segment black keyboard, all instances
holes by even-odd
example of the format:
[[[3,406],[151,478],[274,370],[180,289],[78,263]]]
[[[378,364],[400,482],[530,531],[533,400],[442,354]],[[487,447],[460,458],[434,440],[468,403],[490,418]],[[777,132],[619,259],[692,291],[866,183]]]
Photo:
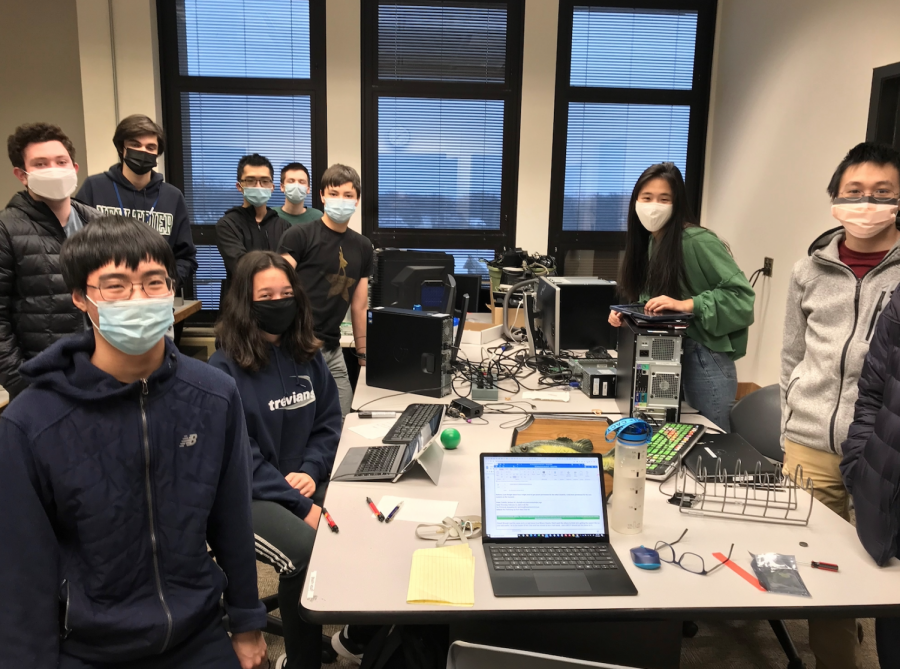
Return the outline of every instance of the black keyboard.
[[[389,474],[393,473],[391,467],[401,446],[391,446],[369,447],[363,457],[355,473],[358,476],[368,476]]]
[[[397,420],[383,439],[383,443],[390,444],[399,444],[406,445],[413,441],[419,434],[422,428],[437,416],[441,415],[446,407],[440,404],[410,404]]]
[[[608,546],[604,544],[579,544],[561,546],[525,545],[491,545],[489,549],[494,569],[498,571],[507,570],[511,571],[560,569],[583,570],[614,570],[618,567]]]

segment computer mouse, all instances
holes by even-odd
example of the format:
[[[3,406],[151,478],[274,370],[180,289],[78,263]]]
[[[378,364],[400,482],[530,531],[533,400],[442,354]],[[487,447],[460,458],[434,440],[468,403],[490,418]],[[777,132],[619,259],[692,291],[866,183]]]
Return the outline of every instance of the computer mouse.
[[[642,569],[652,570],[661,568],[658,551],[641,546],[630,549],[631,557],[634,565]]]

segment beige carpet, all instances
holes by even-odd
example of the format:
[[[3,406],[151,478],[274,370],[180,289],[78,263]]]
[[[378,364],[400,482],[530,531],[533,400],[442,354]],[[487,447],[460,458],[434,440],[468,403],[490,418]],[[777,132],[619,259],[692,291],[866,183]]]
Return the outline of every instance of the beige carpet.
[[[783,669],[787,664],[782,650],[768,623],[764,621],[719,621],[698,623],[700,630],[695,638],[682,640],[681,667],[685,669]],[[862,621],[865,637],[860,652],[859,669],[879,669],[874,642],[874,624],[870,618]],[[805,621],[787,621],[787,627],[793,640],[809,669],[815,669],[815,661],[808,645],[808,629]],[[277,589],[277,575],[271,567],[258,562],[260,597],[275,593]],[[274,661],[283,651],[282,638],[266,635],[270,656]],[[354,667],[350,662],[340,661],[322,667]],[[339,630],[341,626],[325,626],[324,631],[329,635]]]

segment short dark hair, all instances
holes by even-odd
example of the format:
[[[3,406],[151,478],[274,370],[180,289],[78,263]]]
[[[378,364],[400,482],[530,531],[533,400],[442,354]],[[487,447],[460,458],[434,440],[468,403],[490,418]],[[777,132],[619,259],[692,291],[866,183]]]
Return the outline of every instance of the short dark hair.
[[[13,166],[25,170],[24,152],[27,146],[34,143],[41,143],[51,141],[60,141],[74,163],[75,157],[75,149],[73,144],[66,134],[62,131],[60,127],[49,123],[40,122],[18,126],[8,138],[7,142],[9,158]]]
[[[271,162],[265,157],[257,153],[254,153],[241,158],[238,164],[237,173],[237,180],[240,181],[242,177],[242,173],[245,166],[264,166],[268,167],[270,174],[270,178],[274,178],[274,169]]]
[[[113,136],[113,143],[121,157],[124,153],[124,143],[128,140],[133,140],[139,137],[149,135],[155,135],[158,139],[158,155],[162,155],[165,150],[165,134],[161,126],[160,126],[147,116],[142,114],[135,114],[122,119],[117,126]]]
[[[255,372],[268,364],[270,347],[252,312],[253,292],[253,280],[256,274],[272,267],[283,271],[292,287],[298,309],[296,318],[287,331],[283,333],[280,344],[283,351],[299,364],[307,362],[313,358],[322,344],[314,335],[311,304],[294,269],[282,256],[270,251],[251,251],[243,256],[237,263],[234,276],[215,327],[218,346],[244,370]]]
[[[306,174],[308,182],[310,181],[310,175],[309,171],[302,163],[296,162],[291,162],[286,165],[281,169],[280,178],[281,183],[283,184],[285,180],[285,174],[290,171],[302,170]]]
[[[88,275],[111,262],[125,265],[134,272],[142,260],[156,261],[165,267],[168,274],[173,280],[177,277],[174,254],[162,235],[136,219],[115,214],[102,216],[94,220],[63,243],[59,256],[62,275],[68,290],[86,292]]]
[[[359,173],[354,168],[341,164],[334,164],[325,170],[321,180],[321,190],[323,191],[330,187],[338,187],[350,182],[356,192],[357,198],[359,198],[361,193],[361,185]]]
[[[839,196],[841,179],[848,168],[863,163],[872,163],[883,166],[892,165],[900,172],[900,152],[888,145],[872,142],[862,142],[851,149],[838,166],[833,175],[827,188],[827,192],[832,199]]]

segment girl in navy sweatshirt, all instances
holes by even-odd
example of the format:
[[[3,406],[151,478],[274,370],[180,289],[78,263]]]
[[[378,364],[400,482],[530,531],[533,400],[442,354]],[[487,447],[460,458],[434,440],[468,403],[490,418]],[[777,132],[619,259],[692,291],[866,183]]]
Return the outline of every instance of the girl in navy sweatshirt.
[[[314,337],[310,304],[297,279],[295,271],[281,256],[269,251],[251,251],[239,261],[215,331],[220,347],[209,362],[234,378],[242,400],[253,455],[252,510],[257,558],[273,566],[281,575],[278,595],[283,624],[286,654],[275,663],[276,668],[306,669],[321,666],[321,627],[304,623],[299,616],[299,601],[327,485],[340,437],[342,420],[337,388],[319,350],[321,342]]]

